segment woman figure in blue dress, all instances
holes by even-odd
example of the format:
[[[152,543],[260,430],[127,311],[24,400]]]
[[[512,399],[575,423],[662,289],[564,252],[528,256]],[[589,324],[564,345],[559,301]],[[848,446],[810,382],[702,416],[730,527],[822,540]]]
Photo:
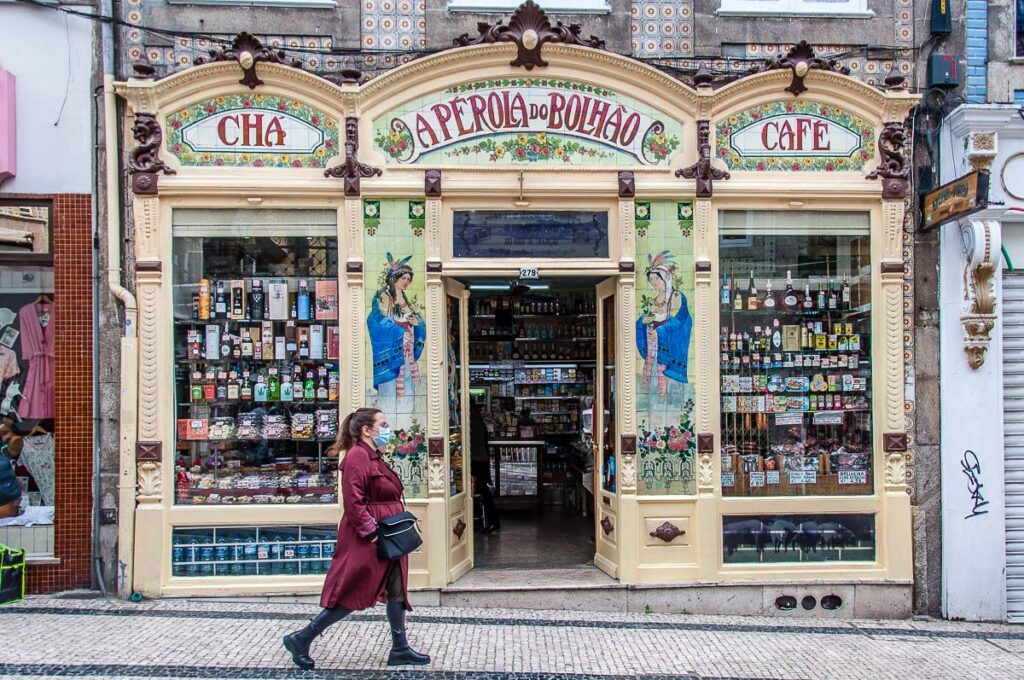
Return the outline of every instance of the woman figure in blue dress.
[[[373,386],[380,392],[382,386],[395,381],[395,397],[414,396],[416,382],[421,378],[418,362],[424,347],[426,332],[425,325],[414,300],[406,293],[415,275],[409,263],[412,255],[396,261],[388,251],[384,271],[367,322],[373,357]]]
[[[648,265],[645,271],[646,277],[655,292],[645,311],[637,320],[637,343],[639,352],[645,360],[643,372],[643,389],[650,392],[652,388],[652,379],[656,377],[657,390],[660,395],[667,395],[669,378],[682,383],[687,383],[688,353],[692,327],[692,321],[685,296],[678,288],[675,278],[676,265],[670,252],[666,250],[653,256],[648,255]]]

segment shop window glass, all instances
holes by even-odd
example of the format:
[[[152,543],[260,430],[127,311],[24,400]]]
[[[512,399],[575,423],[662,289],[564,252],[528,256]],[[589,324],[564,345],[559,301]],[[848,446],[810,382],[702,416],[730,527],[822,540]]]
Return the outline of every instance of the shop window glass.
[[[178,527],[173,530],[171,551],[172,575],[178,577],[244,576],[263,575],[321,575],[327,572],[333,555],[336,541],[336,526],[271,526],[265,527],[247,526],[239,527]]]
[[[873,492],[870,222],[866,212],[724,211],[720,217],[721,483],[723,496],[840,495],[869,494]]]
[[[637,356],[638,494],[696,494],[695,378],[695,348],[692,335],[694,290],[693,221],[693,201],[637,201],[635,205],[637,264],[637,312],[635,328]]]
[[[175,396],[177,419],[175,497],[178,504],[285,504],[337,502],[337,459],[325,455],[338,432],[339,355],[336,211],[177,210],[173,215]]]
[[[603,211],[518,211],[468,210],[454,212],[453,251],[456,258],[515,258],[521,260],[532,258],[608,258],[608,214]]]
[[[723,517],[723,560],[724,564],[834,562],[873,562],[876,558],[875,516],[866,514],[817,514],[813,515],[756,515]]]
[[[464,491],[463,469],[464,457],[468,442],[463,442],[462,411],[462,389],[460,352],[461,348],[458,333],[460,326],[460,303],[459,298],[448,296],[447,300],[449,324],[447,335],[448,393],[448,408],[449,430],[448,440],[449,452],[449,476],[450,496],[456,496]]]
[[[7,501],[8,496],[15,496],[14,487],[6,488],[0,515],[0,543],[25,550],[29,556],[52,555],[55,500],[55,454],[54,421],[55,412],[54,349],[57,338],[52,334],[55,309],[54,276],[50,246],[50,208],[48,204],[0,204],[0,438],[0,454],[11,460],[19,493],[17,498]]]
[[[383,451],[383,456],[399,475],[404,485],[405,498],[426,498],[428,489],[426,476],[427,452],[426,414],[427,410],[427,376],[424,352],[427,333],[427,321],[425,307],[424,202],[392,199],[363,200],[365,269],[366,273],[364,320],[367,339],[367,380],[365,405],[383,410],[395,435],[392,441]]]

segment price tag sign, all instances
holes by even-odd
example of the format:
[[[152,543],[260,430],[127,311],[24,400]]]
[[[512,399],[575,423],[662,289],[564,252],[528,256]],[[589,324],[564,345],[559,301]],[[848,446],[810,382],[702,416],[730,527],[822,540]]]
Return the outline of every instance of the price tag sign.
[[[734,487],[735,483],[735,472],[722,472],[721,477],[721,483],[722,487]]]
[[[751,472],[749,475],[749,486],[752,488],[757,487],[761,487],[765,486],[766,474],[765,472]]]
[[[816,425],[842,425],[844,421],[844,412],[840,411],[820,411],[813,414],[813,423]]]
[[[539,278],[539,273],[537,267],[520,267],[520,274],[519,278],[525,280],[535,280]]]
[[[867,480],[867,472],[863,470],[840,470],[838,473],[838,480],[839,484],[866,484]]]
[[[803,413],[788,413],[786,414],[775,414],[775,424],[778,426],[784,426],[803,425]]]
[[[810,470],[806,470],[802,471],[793,471],[789,472],[789,484],[816,484],[816,471]]]
[[[776,485],[780,483],[780,471],[777,470],[765,471],[766,479],[767,483],[770,484]]]

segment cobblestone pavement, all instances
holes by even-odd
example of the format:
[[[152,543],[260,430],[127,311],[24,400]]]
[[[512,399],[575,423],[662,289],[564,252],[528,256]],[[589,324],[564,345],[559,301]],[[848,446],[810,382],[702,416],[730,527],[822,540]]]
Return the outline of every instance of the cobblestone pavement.
[[[34,677],[159,678],[399,678],[407,680],[587,680],[600,677],[663,678],[913,679],[1024,679],[1024,627],[932,621],[853,621],[492,609],[419,608],[409,616],[410,639],[417,648],[433,657],[431,666],[390,672],[384,664],[390,642],[381,607],[357,614],[331,628],[313,647],[318,670],[306,672],[294,668],[280,644],[282,635],[301,626],[318,609],[312,604],[225,601],[161,600],[133,604],[116,600],[33,597],[0,610],[0,678]]]

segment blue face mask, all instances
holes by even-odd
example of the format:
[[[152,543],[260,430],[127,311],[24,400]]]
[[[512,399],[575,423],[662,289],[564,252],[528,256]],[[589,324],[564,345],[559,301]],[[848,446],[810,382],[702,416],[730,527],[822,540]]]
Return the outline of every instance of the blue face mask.
[[[389,427],[384,426],[378,429],[378,434],[373,437],[373,442],[378,448],[382,448],[391,442],[394,435],[393,434]]]

